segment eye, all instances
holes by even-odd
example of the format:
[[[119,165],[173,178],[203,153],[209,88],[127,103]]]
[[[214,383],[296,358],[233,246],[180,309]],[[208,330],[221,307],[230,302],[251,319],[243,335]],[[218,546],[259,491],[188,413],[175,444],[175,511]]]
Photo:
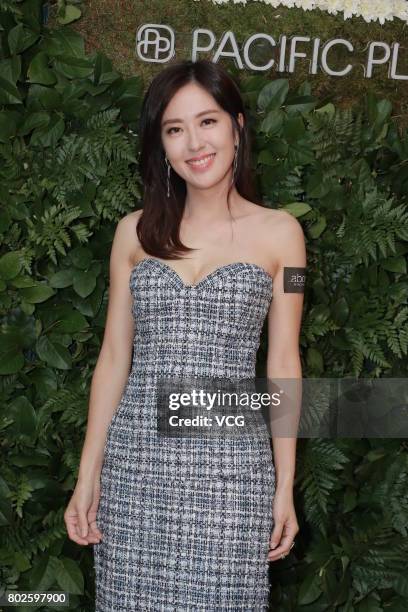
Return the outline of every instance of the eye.
[[[217,120],[211,118],[207,118],[202,121],[202,123],[207,122],[217,123]],[[181,128],[176,127],[172,127],[168,129],[166,133],[169,134],[173,133],[172,132],[172,130],[177,130]]]

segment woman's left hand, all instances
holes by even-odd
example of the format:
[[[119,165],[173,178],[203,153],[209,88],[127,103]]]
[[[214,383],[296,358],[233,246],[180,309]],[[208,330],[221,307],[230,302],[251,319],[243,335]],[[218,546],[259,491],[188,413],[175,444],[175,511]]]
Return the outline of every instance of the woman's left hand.
[[[294,539],[299,530],[299,526],[297,520],[293,500],[293,487],[278,487],[275,493],[273,507],[274,528],[271,535],[270,542],[270,550],[268,554],[268,561],[275,561],[280,559],[282,555],[286,556],[289,552],[293,545]]]

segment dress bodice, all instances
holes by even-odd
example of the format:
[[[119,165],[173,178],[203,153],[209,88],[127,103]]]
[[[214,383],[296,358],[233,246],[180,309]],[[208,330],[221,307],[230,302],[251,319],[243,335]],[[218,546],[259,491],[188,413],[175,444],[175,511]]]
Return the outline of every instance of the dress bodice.
[[[236,262],[219,267],[194,285],[186,285],[174,269],[156,258],[145,258],[133,268],[130,278],[130,287],[133,298],[132,309],[135,323],[134,350],[132,373],[138,376],[147,374],[230,377],[255,377],[256,354],[259,347],[260,335],[272,297],[273,278],[261,267],[254,263]]]

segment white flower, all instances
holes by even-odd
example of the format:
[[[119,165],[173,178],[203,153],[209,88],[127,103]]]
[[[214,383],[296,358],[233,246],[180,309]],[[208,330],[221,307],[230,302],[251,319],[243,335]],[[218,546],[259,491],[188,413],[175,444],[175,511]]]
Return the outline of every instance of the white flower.
[[[289,8],[301,8],[306,11],[307,10],[319,9],[334,15],[342,13],[345,20],[354,17],[362,17],[366,22],[377,21],[383,24],[387,21],[392,20],[396,17],[404,21],[408,22],[408,0],[251,0],[254,1],[262,1],[266,4],[275,8],[282,6]],[[233,4],[242,4],[246,5],[250,0],[233,0]],[[213,4],[223,4],[230,0],[212,0]]]

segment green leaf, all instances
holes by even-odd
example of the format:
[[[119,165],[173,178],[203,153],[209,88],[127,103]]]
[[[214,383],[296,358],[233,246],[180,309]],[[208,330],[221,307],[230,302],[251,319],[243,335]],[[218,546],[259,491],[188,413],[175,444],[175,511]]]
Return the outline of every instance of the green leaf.
[[[359,602],[356,607],[356,612],[384,612],[384,608],[378,600],[372,595],[369,595]]]
[[[302,117],[295,115],[289,119],[285,122],[283,131],[283,135],[291,146],[301,150],[303,149],[303,143],[301,140],[305,133],[305,126]],[[309,145],[307,151],[309,157],[312,153]],[[315,161],[313,157],[312,159],[313,163]]]
[[[8,143],[11,138],[16,134],[16,125],[17,125],[12,112],[3,109],[0,113],[0,142],[4,143]],[[9,225],[10,221],[10,216],[8,210],[2,210],[0,213],[1,217],[0,224],[0,231],[2,232],[6,229],[5,224]]]
[[[279,108],[284,102],[289,90],[289,81],[286,79],[275,79],[263,87],[258,96],[257,104],[260,110],[274,110]]]
[[[1,349],[20,348],[28,348],[35,342],[36,336],[35,322],[33,318],[24,314],[20,309],[15,309],[3,318],[2,327],[2,332]]]
[[[53,35],[52,42],[59,53],[65,54],[80,58],[85,56],[85,39],[80,33],[71,28],[60,28],[57,30],[53,30]]]
[[[30,141],[30,146],[35,147],[55,147],[58,143],[59,139],[63,136],[65,129],[65,123],[62,117],[56,114],[51,116],[49,124],[45,127],[39,128],[33,131]]]
[[[43,51],[39,51],[34,57],[31,62],[28,68],[27,74],[30,82],[33,83],[39,83],[45,85],[52,85],[57,82],[57,78],[55,73],[50,69],[48,65],[49,61],[48,55]]]
[[[0,496],[0,528],[12,524],[14,520],[14,511],[10,502],[2,496]]]
[[[83,270],[87,269],[92,264],[93,254],[91,249],[87,247],[83,246],[79,246],[72,249],[70,253],[70,257],[72,262],[74,266]]]
[[[50,462],[50,452],[33,451],[31,448],[29,453],[20,451],[19,453],[10,453],[9,457],[12,464],[19,467],[36,466],[48,466]],[[33,479],[30,479],[30,486],[34,489],[37,487],[33,485]],[[37,428],[41,425],[37,421]]]
[[[393,587],[396,592],[400,595],[408,600],[408,578],[405,576],[401,575],[401,576],[395,578],[393,582]]]
[[[13,429],[16,434],[33,437],[36,432],[36,428],[37,420],[36,413],[30,401],[25,396],[20,396],[11,402],[8,409],[8,414],[13,420]]]
[[[9,500],[11,493],[10,488],[5,480],[0,476],[0,526],[4,526],[12,524],[14,521],[14,510],[12,504]]]
[[[62,333],[74,333],[82,331],[88,327],[89,325],[85,317],[81,313],[76,310],[73,310],[70,306],[66,305],[61,313],[61,318],[53,327],[53,332]]]
[[[313,307],[311,312],[315,320],[318,324],[322,324],[325,323],[330,316],[330,309],[324,304],[317,304],[317,305]]]
[[[280,138],[272,138],[269,143],[269,152],[272,156],[273,160],[273,164],[271,165],[275,165],[278,163],[282,163],[276,158],[284,158],[288,155],[289,147],[286,141]]]
[[[28,48],[34,44],[39,38],[40,34],[30,30],[21,23],[20,23],[10,30],[8,34],[8,43],[11,55],[16,55],[21,53]]]
[[[5,349],[1,346],[0,353],[0,375],[14,374],[20,371],[23,367],[25,362],[24,357],[22,351],[15,347],[12,347]]]
[[[55,292],[52,288],[47,285],[43,284],[37,284],[37,285],[20,289],[20,293],[23,299],[27,302],[32,304],[44,302],[45,301],[55,294]]]
[[[388,120],[391,114],[392,110],[392,105],[390,101],[386,99],[382,99],[377,103],[376,114],[375,125],[381,126],[384,122]]]
[[[92,76],[93,70],[92,60],[85,58],[74,57],[71,55],[66,55],[60,54],[57,59],[54,60],[54,69],[68,79],[85,79]]]
[[[22,104],[22,100],[21,95],[18,89],[15,84],[11,82],[0,76],[0,104],[4,105],[11,104]]]
[[[21,255],[19,251],[12,252],[8,252],[0,258],[0,278],[4,280],[8,280],[13,278],[17,276],[22,268]]]
[[[67,287],[72,285],[73,281],[74,272],[71,268],[66,270],[61,270],[55,273],[50,277],[49,281],[50,285],[54,288],[58,288],[58,289]]]
[[[337,324],[342,325],[346,322],[350,314],[350,310],[347,301],[344,297],[340,297],[334,304],[332,310],[332,318]]]
[[[327,114],[331,116],[334,116],[336,111],[335,106],[332,104],[334,103],[327,103],[327,104],[315,110],[317,111],[314,112],[318,113]]]
[[[28,572],[28,585],[31,590],[40,591],[47,591],[54,584],[56,576],[55,565],[54,561],[51,560],[49,554],[45,553],[46,554],[37,555],[35,564],[30,572]]]
[[[295,202],[287,204],[286,204],[281,208],[291,213],[294,217],[300,217],[312,210],[311,206],[304,202]]]
[[[307,146],[304,146],[300,141],[296,143],[291,143],[288,150],[288,155],[287,157],[289,166],[293,167],[312,163],[314,162],[314,158],[313,154]]]
[[[326,229],[327,225],[326,217],[322,214],[317,221],[311,225],[308,229],[308,233],[312,239],[317,239],[323,232]]]
[[[27,570],[31,568],[30,558],[29,555],[19,551],[14,552],[14,565],[19,572],[24,572]]]
[[[407,273],[406,261],[404,257],[391,257],[381,261],[380,264],[382,268],[391,272],[403,274]]]
[[[63,17],[59,15],[58,16],[58,22],[62,25],[66,25],[73,22],[81,17],[81,11],[78,7],[71,5],[73,4],[69,4],[65,6],[65,14]]]
[[[368,462],[374,462],[383,459],[385,455],[385,453],[384,449],[380,447],[381,448],[375,449],[374,449],[368,452],[365,457]]]
[[[355,509],[357,504],[357,495],[356,490],[351,488],[352,487],[347,487],[347,488],[344,494],[343,500],[343,504],[344,512],[349,512]]]
[[[288,115],[298,112],[302,113],[306,113],[314,109],[318,101],[312,96],[299,96],[287,100],[285,105],[286,111]]]
[[[322,355],[321,355],[320,351],[313,347],[309,347],[307,351],[307,364],[310,369],[315,372],[319,373],[323,372],[324,368],[324,364]]]
[[[74,278],[73,287],[77,294],[84,298],[90,295],[94,290],[96,286],[96,277],[94,273],[90,271],[88,272],[81,271],[77,271]]]
[[[270,149],[265,149],[260,151],[258,155],[258,159],[257,160],[259,164],[263,164],[269,166],[275,166],[278,162],[275,155],[271,152],[270,147],[268,148]]]
[[[273,134],[278,133],[281,129],[283,125],[284,119],[284,115],[283,110],[277,109],[269,112],[261,123],[258,129],[259,132],[264,132],[269,134]]]
[[[58,343],[50,341],[47,337],[43,335],[37,340],[36,349],[38,356],[49,365],[58,369],[67,370],[72,366],[72,359],[68,350],[62,345]]]
[[[325,176],[324,177],[321,168],[317,168],[311,172],[308,178],[306,185],[306,192],[308,197],[313,198],[322,198],[330,192],[333,187],[333,183],[330,177]]]
[[[84,593],[84,578],[80,568],[77,562],[70,558],[64,557],[58,559],[60,569],[57,570],[56,579],[60,587],[65,591],[71,594],[75,594],[79,595]]]
[[[319,574],[311,573],[301,582],[298,593],[298,605],[306,605],[316,601],[320,596],[322,594],[322,590],[320,584],[320,579],[318,575]]]
[[[33,130],[37,128],[44,127],[48,125],[50,120],[50,116],[47,112],[43,111],[36,111],[27,114],[22,124],[18,130],[18,135],[23,136],[27,135]]]

